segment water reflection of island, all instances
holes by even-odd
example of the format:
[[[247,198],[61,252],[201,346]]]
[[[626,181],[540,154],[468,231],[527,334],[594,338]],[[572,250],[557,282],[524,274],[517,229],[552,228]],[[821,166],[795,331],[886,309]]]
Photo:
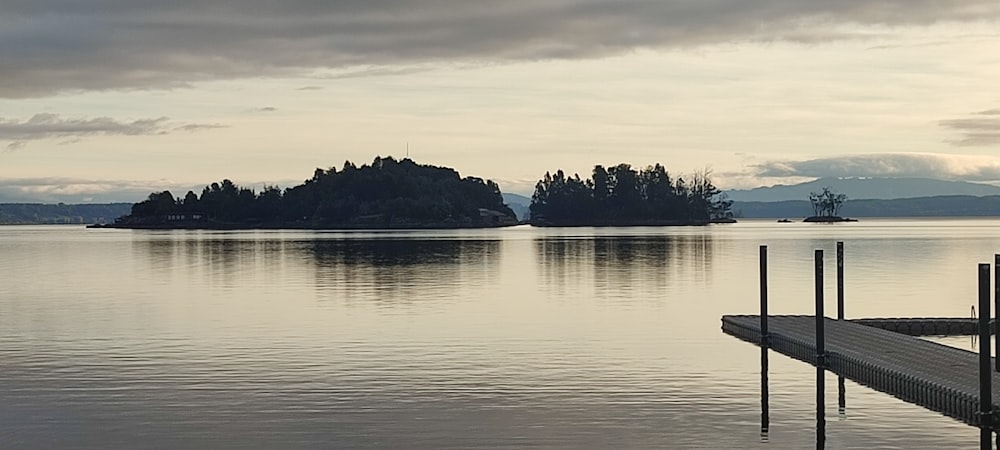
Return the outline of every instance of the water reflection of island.
[[[713,253],[711,236],[707,235],[685,236],[625,236],[582,238],[547,238],[535,240],[535,245],[540,270],[546,285],[556,289],[573,286],[592,280],[598,294],[608,293],[662,292],[672,279],[683,279],[689,281],[705,283],[709,281]]]
[[[419,239],[322,239],[311,241],[307,249],[320,265],[347,265],[356,266],[363,265],[383,267],[480,264],[496,255],[500,248],[499,241],[489,240]]]
[[[133,246],[162,276],[159,281],[169,282],[172,271],[181,271],[187,274],[201,274],[206,286],[251,286],[256,284],[289,283],[299,286],[304,281],[313,285],[321,298],[339,298],[363,300],[408,300],[432,292],[443,298],[450,298],[468,291],[470,286],[487,286],[498,272],[501,244],[496,240],[386,238],[328,238],[306,239],[254,233],[204,234],[197,232],[170,232],[135,241]]]
[[[257,236],[252,233],[243,233],[187,231],[154,232],[132,241],[133,249],[144,256],[151,266],[151,273],[157,273],[161,276],[153,282],[166,282],[170,280],[170,273],[178,272],[177,277],[201,274],[209,286],[231,286],[256,282],[257,275],[283,270],[286,263],[283,257],[292,241],[279,238]]]
[[[473,287],[484,287],[490,284],[498,271],[501,244],[495,240],[409,239],[348,239],[344,240],[316,240],[302,248],[313,268],[317,290],[325,297],[357,300],[407,302],[418,297],[441,300],[459,296]]]

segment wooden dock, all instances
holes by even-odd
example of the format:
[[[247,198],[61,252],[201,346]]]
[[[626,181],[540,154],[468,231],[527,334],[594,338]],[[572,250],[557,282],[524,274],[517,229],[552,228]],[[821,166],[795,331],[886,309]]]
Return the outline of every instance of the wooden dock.
[[[1000,432],[1000,421],[991,416],[981,420],[979,394],[979,354],[931,342],[914,337],[849,321],[826,318],[823,322],[825,333],[825,369],[846,378],[977,427],[983,427]],[[813,316],[780,316],[768,315],[768,347],[778,352],[813,365],[817,364],[816,331],[817,319]],[[757,345],[761,345],[761,330],[760,315],[728,315],[722,317],[722,329],[725,333]],[[999,410],[1000,398],[995,391],[992,395],[992,416]],[[1000,373],[992,372],[992,385],[1000,387]]]

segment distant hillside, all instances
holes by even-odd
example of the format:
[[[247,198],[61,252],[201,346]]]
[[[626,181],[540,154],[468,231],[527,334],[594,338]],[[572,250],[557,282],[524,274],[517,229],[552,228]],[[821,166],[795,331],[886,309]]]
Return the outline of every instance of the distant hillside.
[[[807,200],[810,193],[819,191],[824,187],[829,187],[836,192],[846,194],[851,200],[870,199],[894,199],[956,195],[981,196],[1000,195],[1000,187],[991,185],[956,181],[947,181],[924,178],[821,178],[813,181],[794,185],[780,185],[743,190],[731,190],[726,192],[730,199],[739,202],[773,202],[795,200]]]
[[[503,193],[502,196],[504,203],[514,211],[518,220],[527,220],[530,216],[530,209],[531,198],[522,195],[510,193]]]
[[[1000,195],[978,197],[964,195],[962,196],[940,196],[885,200],[877,199],[850,200],[841,208],[841,216],[850,217],[1000,217]],[[807,199],[775,202],[734,202],[733,211],[745,218],[789,218],[793,219],[806,217],[812,214],[812,207]]]
[[[130,211],[132,203],[90,204],[49,204],[27,203],[0,203],[0,224],[8,225],[13,224],[78,224],[109,223]]]

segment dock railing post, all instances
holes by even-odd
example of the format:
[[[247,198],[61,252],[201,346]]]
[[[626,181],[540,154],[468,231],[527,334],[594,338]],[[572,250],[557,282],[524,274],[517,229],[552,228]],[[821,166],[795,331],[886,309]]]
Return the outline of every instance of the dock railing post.
[[[825,441],[825,342],[823,288],[823,250],[818,248],[815,252],[815,318],[816,328],[815,332],[816,340],[816,364],[817,370],[816,389],[817,446],[820,442]]]
[[[761,432],[762,438],[766,438],[769,428],[769,406],[768,355],[769,339],[768,323],[767,272],[767,245],[760,245],[759,269],[760,275],[760,319],[761,335],[760,339],[761,357]]]
[[[991,315],[990,294],[990,264],[979,264],[978,268],[979,324],[979,346],[980,410],[981,448],[991,448],[992,442],[992,394],[991,384],[992,376],[989,320]]]

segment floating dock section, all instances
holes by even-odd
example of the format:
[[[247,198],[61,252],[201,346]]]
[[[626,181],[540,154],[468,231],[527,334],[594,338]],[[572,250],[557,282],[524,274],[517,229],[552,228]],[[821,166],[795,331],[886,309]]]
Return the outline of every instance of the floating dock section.
[[[846,378],[977,427],[984,427],[993,431],[1000,431],[995,417],[1000,398],[992,393],[992,404],[985,409],[980,406],[980,356],[976,353],[931,342],[907,335],[851,321],[825,318],[822,325],[825,330],[825,348],[822,365],[824,369]],[[767,315],[767,347],[780,353],[817,366],[816,321],[815,316],[781,316]],[[761,315],[728,315],[722,317],[722,329],[725,333],[759,346],[762,342]],[[992,385],[1000,385],[1000,373],[991,371]],[[981,417],[980,411],[993,411],[989,417]]]
[[[968,336],[978,335],[979,331],[978,319],[973,318],[864,318],[862,319],[849,319],[850,322],[913,336],[957,336],[961,335]],[[995,331],[995,322],[991,320],[989,324],[989,331],[992,335]]]

